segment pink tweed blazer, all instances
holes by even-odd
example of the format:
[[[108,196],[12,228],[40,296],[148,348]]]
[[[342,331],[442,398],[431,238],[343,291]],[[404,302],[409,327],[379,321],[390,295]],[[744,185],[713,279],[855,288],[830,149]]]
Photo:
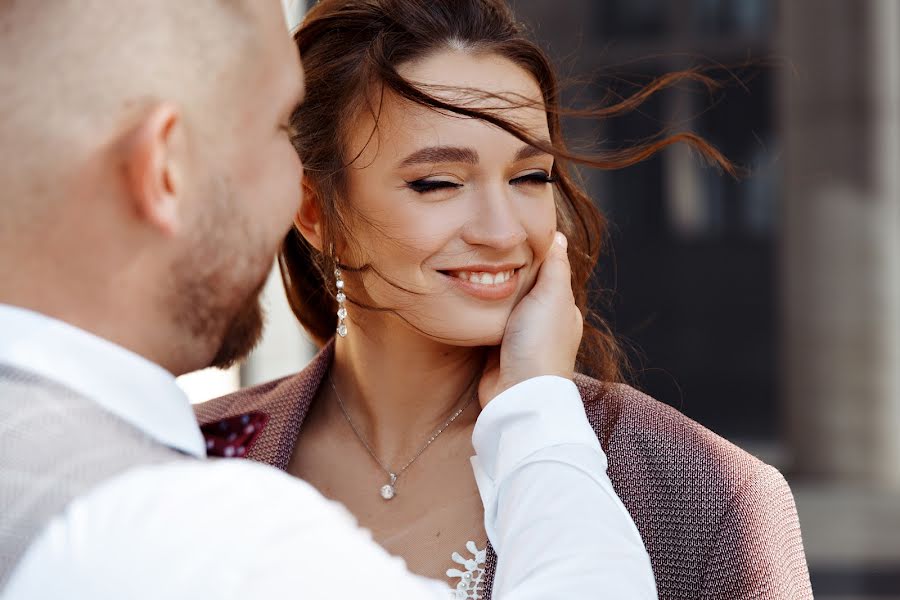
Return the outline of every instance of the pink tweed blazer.
[[[625,385],[606,385],[585,376],[575,377],[584,401],[586,412],[609,459],[608,473],[616,490],[635,522],[651,558],[660,600],[811,599],[812,591],[792,492],[779,472],[673,409]],[[334,349],[329,343],[303,371],[295,375],[241,391],[195,406],[201,424],[252,411],[264,412],[270,419],[245,457],[286,470],[305,417],[331,363]],[[486,568],[485,598],[490,598],[497,556],[489,546]]]

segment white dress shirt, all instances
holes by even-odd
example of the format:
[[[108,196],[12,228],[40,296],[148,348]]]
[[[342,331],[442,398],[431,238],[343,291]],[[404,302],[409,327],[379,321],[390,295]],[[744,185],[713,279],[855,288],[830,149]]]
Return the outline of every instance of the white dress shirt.
[[[340,504],[327,500],[307,484],[270,467],[244,460],[195,461],[136,467],[106,481],[71,502],[33,541],[2,593],[2,599],[90,599],[287,598],[449,598],[448,585],[409,574],[402,560],[388,555]],[[499,556],[493,595],[498,600],[553,598],[657,598],[650,562],[637,531],[606,475],[606,458],[585,416],[580,396],[571,380],[542,376],[517,385],[494,399],[479,416],[473,436],[473,468],[485,508],[485,529]],[[165,445],[205,460],[205,446],[188,400],[167,371],[133,353],[72,326],[23,309],[0,305],[0,363],[36,373],[73,389]]]

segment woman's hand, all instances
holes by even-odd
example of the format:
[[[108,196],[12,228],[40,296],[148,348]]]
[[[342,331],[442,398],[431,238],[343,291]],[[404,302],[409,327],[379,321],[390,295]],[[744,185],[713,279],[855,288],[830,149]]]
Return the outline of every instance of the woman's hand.
[[[571,285],[571,273],[567,253],[567,239],[558,231],[540,270],[533,289],[521,300],[510,315],[500,347],[492,350],[479,385],[479,401],[483,407],[492,399],[507,389],[530,378],[546,375],[554,375],[572,379],[574,372],[574,366],[583,331],[583,317],[575,303]]]

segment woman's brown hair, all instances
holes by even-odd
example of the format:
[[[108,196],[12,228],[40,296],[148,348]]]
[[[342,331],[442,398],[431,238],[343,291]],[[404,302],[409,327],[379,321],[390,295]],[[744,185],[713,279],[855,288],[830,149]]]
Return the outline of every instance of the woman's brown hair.
[[[316,196],[324,227],[325,247],[350,238],[345,218],[352,209],[346,196],[346,169],[357,158],[348,154],[346,129],[362,111],[371,111],[377,120],[379,100],[387,92],[427,107],[487,121],[557,158],[553,170],[559,230],[567,236],[576,303],[586,316],[577,369],[611,383],[623,380],[623,354],[608,324],[588,308],[588,284],[606,240],[607,222],[571,172],[573,163],[604,169],[619,169],[633,165],[678,142],[686,142],[711,161],[731,172],[732,166],[717,150],[690,132],[655,138],[625,149],[589,155],[570,152],[562,139],[561,115],[606,118],[632,111],[655,92],[684,80],[695,80],[708,85],[712,82],[696,69],[672,73],[655,80],[630,97],[596,109],[581,111],[561,110],[557,75],[544,51],[529,38],[504,0],[321,0],[312,8],[295,36],[308,81],[306,100],[293,116],[294,142]],[[550,142],[532,138],[524,129],[493,112],[447,103],[399,76],[398,66],[447,48],[500,55],[530,73],[541,87],[550,130]],[[279,263],[290,305],[303,326],[319,344],[333,336],[337,322],[332,273],[334,268],[333,257],[312,247],[295,228],[283,242]]]

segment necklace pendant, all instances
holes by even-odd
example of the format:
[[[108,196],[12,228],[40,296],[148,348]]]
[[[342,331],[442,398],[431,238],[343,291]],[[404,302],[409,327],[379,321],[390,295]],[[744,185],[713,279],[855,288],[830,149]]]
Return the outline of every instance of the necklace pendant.
[[[386,501],[391,500],[395,495],[395,491],[394,484],[396,483],[397,477],[394,473],[390,473],[390,483],[385,485],[381,487],[380,492],[381,497]]]

